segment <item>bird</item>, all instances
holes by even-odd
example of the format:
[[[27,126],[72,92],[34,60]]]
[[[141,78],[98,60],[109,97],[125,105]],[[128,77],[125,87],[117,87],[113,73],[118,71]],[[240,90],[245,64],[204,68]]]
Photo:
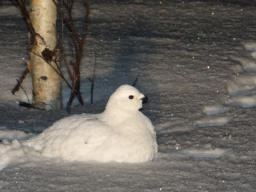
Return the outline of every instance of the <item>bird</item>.
[[[51,126],[35,137],[21,143],[39,152],[44,156],[54,158],[59,158],[68,161],[98,162],[105,163],[109,162],[128,163],[140,163],[150,161],[154,158],[157,153],[158,149],[154,127],[150,119],[144,115],[141,111],[143,101],[146,97],[134,87],[129,85],[121,85],[109,98],[104,111],[98,114],[79,114],[66,117],[57,121]]]

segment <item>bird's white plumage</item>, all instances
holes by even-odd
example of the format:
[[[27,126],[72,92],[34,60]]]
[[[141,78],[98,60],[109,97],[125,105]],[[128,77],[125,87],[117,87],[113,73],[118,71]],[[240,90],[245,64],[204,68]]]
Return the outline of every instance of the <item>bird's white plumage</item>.
[[[100,114],[92,115],[86,114],[76,115],[64,118],[58,121],[42,133],[36,137],[22,143],[27,146],[32,147],[43,155],[51,157],[59,157],[65,160],[78,161],[88,161],[109,162],[113,161],[120,162],[126,162],[133,163],[144,162],[152,160],[157,151],[157,146],[154,128],[150,120],[139,111],[142,106],[142,100],[144,96],[134,87],[127,85],[121,85],[110,97],[104,112]]]

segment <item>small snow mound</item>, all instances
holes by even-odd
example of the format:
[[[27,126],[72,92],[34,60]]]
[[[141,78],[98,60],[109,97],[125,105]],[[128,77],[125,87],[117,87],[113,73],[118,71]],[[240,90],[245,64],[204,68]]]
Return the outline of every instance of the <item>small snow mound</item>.
[[[13,157],[20,157],[20,155],[22,152],[22,150],[17,150],[20,146],[20,145],[19,141],[15,140],[13,142],[9,142],[6,140],[5,140],[1,143],[0,148],[0,171],[2,170],[10,164],[11,164],[12,160]],[[19,161],[20,158],[18,158]]]
[[[240,75],[235,77],[230,81],[227,83],[227,87],[229,95],[232,96],[236,96],[244,94],[248,95],[249,94],[253,94],[256,90],[256,75],[254,74],[243,74],[245,75]]]
[[[256,42],[246,42],[248,43],[244,43],[244,46],[247,51],[256,51]]]
[[[155,130],[157,131],[161,131],[167,129],[168,129],[173,126],[173,123],[169,122],[165,122],[167,123],[163,123],[156,125],[155,126]]]
[[[35,135],[31,133],[29,133],[29,134],[22,131],[14,130],[0,130],[0,140],[15,140],[13,139],[21,140],[25,140],[32,137],[33,136]]]
[[[158,132],[162,132],[160,133],[165,132],[166,134],[166,132],[170,133],[168,132],[180,132],[187,131],[191,129],[191,127],[177,124],[170,122],[165,122],[167,123],[163,123],[156,125],[155,126],[155,130]]]
[[[40,162],[44,160],[45,158],[41,156],[41,154],[31,148],[28,147],[23,145],[20,141],[16,140],[9,141],[5,140],[4,139],[0,145],[0,171],[7,167],[7,166],[11,166],[23,163],[21,164],[32,162]]]
[[[201,127],[205,127],[220,126],[226,125],[230,120],[228,117],[213,117],[209,118],[206,118],[195,121],[195,125]]]
[[[226,104],[239,107],[246,108],[250,108],[256,106],[256,95],[252,96],[245,96],[233,98],[229,100]]]
[[[249,72],[256,71],[256,61],[247,59],[234,56],[230,56],[231,59],[238,62],[242,65],[244,71]]]
[[[159,135],[164,134],[172,133],[183,132],[187,132],[193,130],[193,127],[191,126],[179,125],[177,126],[168,128],[168,129],[159,130],[159,132],[157,129],[157,132]]]
[[[255,60],[256,58],[256,51],[255,51],[251,53],[251,55]]]
[[[226,110],[223,106],[219,105],[215,105],[211,106],[205,106],[203,110],[206,115],[213,115],[227,112],[227,108]]]
[[[0,171],[1,171],[7,167],[9,165],[7,164],[0,164]]]
[[[218,148],[214,149],[215,150],[211,149],[201,149],[197,150],[195,149],[189,150],[185,150],[184,153],[185,154],[189,155],[187,156],[202,158],[219,158],[223,156],[225,152],[225,150]]]

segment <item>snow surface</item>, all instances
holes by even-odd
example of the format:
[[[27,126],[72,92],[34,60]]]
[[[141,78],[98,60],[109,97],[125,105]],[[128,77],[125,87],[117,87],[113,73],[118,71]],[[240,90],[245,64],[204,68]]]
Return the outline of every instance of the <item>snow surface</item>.
[[[33,159],[21,159],[14,165],[0,171],[0,191],[8,192],[13,191],[256,191],[256,169],[255,92],[256,94],[254,61],[256,40],[255,7],[251,5],[246,6],[239,1],[223,4],[219,1],[121,1],[123,2],[98,0],[91,2],[91,16],[82,68],[82,91],[86,106],[73,106],[72,114],[91,113],[98,113],[102,111],[110,94],[121,84],[131,84],[139,76],[137,87],[149,97],[149,104],[144,105],[143,113],[151,119],[156,128],[159,153],[152,162],[138,164],[110,163],[105,164],[69,162],[45,159],[33,153]],[[25,49],[27,43],[27,31],[19,12],[8,1],[4,0],[0,10],[0,57],[1,61],[0,82],[0,131],[7,139],[40,133],[57,120],[68,115],[65,110],[55,111],[41,111],[19,107],[17,101],[24,101],[31,100],[30,80],[28,76],[23,84],[26,94],[21,90],[13,97],[11,90],[24,70],[27,53]],[[94,104],[90,104],[90,84],[88,79],[92,74],[95,54],[97,59],[97,64],[94,97]],[[83,9],[77,4],[75,18],[80,22]],[[64,104],[68,95],[68,89],[64,88]],[[30,153],[24,148],[24,153]],[[10,141],[3,140],[3,144]],[[13,142],[18,146],[19,142]]]

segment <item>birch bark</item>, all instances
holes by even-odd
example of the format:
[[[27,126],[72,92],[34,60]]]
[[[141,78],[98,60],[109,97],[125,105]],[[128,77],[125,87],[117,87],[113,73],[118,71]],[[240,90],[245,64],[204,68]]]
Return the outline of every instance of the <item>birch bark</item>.
[[[33,104],[35,107],[48,110],[53,109],[57,109],[61,108],[61,79],[57,72],[53,69],[57,69],[56,63],[50,61],[57,55],[51,55],[56,45],[56,24],[57,12],[55,4],[50,0],[31,0],[31,4],[30,17],[32,25],[36,33],[40,35],[36,35],[30,52],[30,65],[33,82]]]

